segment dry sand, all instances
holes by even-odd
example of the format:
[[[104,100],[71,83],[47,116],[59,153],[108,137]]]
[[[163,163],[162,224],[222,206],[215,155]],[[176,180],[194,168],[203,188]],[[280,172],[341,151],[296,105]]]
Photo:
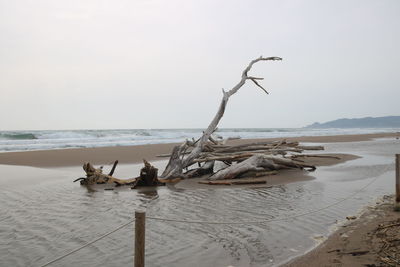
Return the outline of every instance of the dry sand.
[[[158,158],[157,155],[170,153],[175,144],[153,144],[151,145],[128,146],[114,147],[86,148],[36,151],[16,152],[10,152],[0,153],[0,164],[11,165],[18,165],[38,167],[80,166],[85,162],[90,162],[95,165],[102,165],[109,164],[118,159],[120,163],[136,163],[141,162],[143,158],[150,161],[166,159],[164,158]],[[398,133],[384,133],[380,134],[348,135],[327,136],[301,137],[258,139],[254,140],[248,139],[231,140],[230,144],[240,144],[261,141],[280,140],[285,139],[291,141],[325,143],[332,142],[346,142],[365,141],[377,138],[394,138],[398,137]]]
[[[156,144],[154,145],[149,145],[113,147],[86,148],[49,150],[18,152],[12,152],[0,153],[0,164],[11,165],[18,165],[40,167],[82,166],[84,162],[90,162],[95,165],[104,165],[117,160],[121,163],[137,163],[142,161],[142,159],[146,159],[150,161],[157,160],[161,160],[156,155],[170,152],[175,144]]]
[[[287,264],[283,265],[285,267],[300,267],[339,266],[400,266],[400,213],[393,210],[394,197],[384,197],[383,202],[374,207],[368,207],[362,215],[356,220],[344,225],[319,246],[307,254],[298,258]]]

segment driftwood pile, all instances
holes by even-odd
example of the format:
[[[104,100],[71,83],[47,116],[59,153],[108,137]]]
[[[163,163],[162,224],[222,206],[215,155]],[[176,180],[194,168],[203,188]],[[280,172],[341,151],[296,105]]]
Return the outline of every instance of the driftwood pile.
[[[197,141],[191,141],[187,140],[182,144],[174,147],[169,157],[169,161],[165,169],[159,177],[155,168],[146,161],[139,177],[125,180],[119,179],[112,177],[113,170],[107,175],[103,174],[101,169],[95,169],[91,164],[87,163],[84,167],[87,177],[78,179],[83,184],[108,183],[114,183],[118,185],[156,185],[160,183],[171,182],[175,182],[183,179],[203,176],[207,174],[207,179],[206,183],[213,184],[218,184],[216,180],[221,180],[245,177],[255,177],[264,176],[276,173],[277,170],[286,169],[303,169],[314,170],[315,166],[308,165],[301,161],[297,155],[305,150],[320,150],[324,147],[316,146],[302,146],[295,142],[288,142],[284,141],[276,142],[260,142],[242,145],[230,146],[223,141],[218,141],[211,136],[216,130],[219,123],[223,116],[230,97],[237,93],[242,86],[248,81],[252,82],[258,87],[268,94],[267,90],[259,84],[263,78],[253,76],[248,74],[255,63],[267,61],[278,61],[283,60],[279,57],[261,57],[251,61],[247,67],[243,70],[240,81],[228,91],[222,90],[222,99],[217,112],[212,120],[201,136]],[[241,181],[241,183],[247,183],[250,181]],[[224,166],[217,166],[220,162]],[[258,183],[256,179],[251,183]]]
[[[207,175],[206,179],[212,181],[216,180],[231,179],[249,177],[258,177],[276,174],[276,171],[283,169],[298,169],[315,170],[315,166],[306,164],[299,158],[299,154],[306,150],[323,150],[323,146],[301,146],[298,142],[276,141],[259,142],[237,145],[226,145],[224,141],[217,141],[211,137],[197,157],[192,160],[190,165],[197,165],[196,169],[188,167],[180,176],[181,179],[193,178]],[[195,146],[196,142],[190,142],[186,141],[187,150]],[[158,155],[161,157],[168,157],[172,158],[173,155]],[[185,152],[186,155],[192,152]],[[206,183],[213,184],[211,181]],[[257,179],[253,182],[257,183]]]
[[[165,179],[158,177],[158,169],[151,165],[148,161],[144,160],[144,166],[140,172],[140,176],[135,178],[123,179],[116,178],[112,176],[119,161],[115,161],[111,171],[107,174],[103,174],[103,167],[95,168],[91,163],[84,163],[83,168],[86,173],[86,177],[77,178],[74,182],[80,181],[80,185],[107,184],[113,184],[117,186],[128,185],[132,188],[139,186],[150,186],[165,185],[165,183],[174,183],[184,179],[204,177],[204,180],[198,183],[214,185],[253,184],[265,183],[265,179],[259,177],[277,174],[277,170],[288,169],[304,169],[310,171],[315,170],[315,166],[307,164],[299,158],[306,157],[330,157],[321,155],[306,155],[301,153],[306,150],[323,150],[323,146],[307,146],[301,145],[297,142],[277,141],[256,142],[252,143],[237,145],[227,145],[225,140],[220,140],[210,137],[203,150],[197,158],[193,159],[192,164],[186,168],[182,174],[174,179]],[[189,151],[184,154],[191,154],[190,149],[194,147],[197,142],[185,142]],[[157,157],[172,157],[169,153]],[[238,179],[234,181],[230,180]]]

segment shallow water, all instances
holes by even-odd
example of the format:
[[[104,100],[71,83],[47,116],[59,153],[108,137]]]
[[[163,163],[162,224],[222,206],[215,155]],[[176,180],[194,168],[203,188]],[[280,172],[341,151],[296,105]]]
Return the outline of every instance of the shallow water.
[[[161,217],[188,220],[235,222],[246,221],[260,221],[290,217],[291,219],[254,224],[228,225],[194,224],[147,220],[146,247],[146,266],[275,266],[310,249],[328,235],[330,230],[348,215],[354,215],[365,205],[374,204],[377,197],[394,192],[394,154],[400,152],[400,141],[391,139],[383,139],[374,141],[351,143],[333,143],[325,145],[328,152],[346,152],[364,156],[359,159],[329,167],[320,167],[313,174],[315,180],[265,188],[180,190],[165,186],[154,190],[132,190],[124,188],[106,192],[101,186],[94,192],[71,181],[82,175],[80,167],[47,170],[28,167],[1,166],[0,187],[2,191],[0,198],[0,266],[39,266],[113,229],[131,219],[136,209],[146,209],[147,215]],[[129,226],[51,265],[56,266],[133,266],[133,225]],[[319,212],[293,218],[298,215],[330,205],[352,194],[376,178],[375,182],[350,199]],[[141,165],[133,166],[120,166],[115,175],[121,177],[136,176]],[[165,162],[157,162],[161,168]]]

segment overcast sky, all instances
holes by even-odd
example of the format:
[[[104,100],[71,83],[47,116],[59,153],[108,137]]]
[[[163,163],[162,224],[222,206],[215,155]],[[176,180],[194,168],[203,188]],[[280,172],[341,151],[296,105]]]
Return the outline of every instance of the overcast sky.
[[[283,1],[151,0],[56,0],[0,0],[0,130],[43,129],[181,128],[205,128],[214,116],[222,96],[221,88],[229,89],[238,82],[242,71],[251,60],[261,55],[282,57],[283,61],[257,63],[252,70],[252,75],[266,78],[262,83],[269,91],[269,96],[249,82],[231,98],[219,127],[301,127],[316,121],[322,122],[344,117],[400,115],[400,0],[320,1]]]

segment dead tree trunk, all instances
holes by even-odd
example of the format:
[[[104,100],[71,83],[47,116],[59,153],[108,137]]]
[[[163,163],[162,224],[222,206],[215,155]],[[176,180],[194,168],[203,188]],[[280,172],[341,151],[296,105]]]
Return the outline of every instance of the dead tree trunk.
[[[109,174],[103,174],[102,168],[95,168],[91,163],[86,163],[82,166],[86,174],[86,177],[78,178],[74,182],[80,181],[81,186],[82,185],[107,184],[113,184],[117,186],[128,185],[132,185],[132,189],[138,186],[149,186],[166,185],[158,180],[158,169],[153,166],[147,161],[143,160],[145,166],[141,169],[139,177],[126,179],[122,179],[116,178],[112,176],[119,161],[115,161],[115,162]]]
[[[260,57],[250,62],[250,63],[243,72],[241,79],[237,85],[230,90],[226,92],[223,89],[223,97],[218,110],[215,116],[201,137],[196,144],[192,151],[185,157],[185,153],[189,146],[188,141],[179,146],[174,147],[172,154],[166,167],[164,171],[161,176],[162,179],[166,179],[171,180],[177,178],[184,178],[183,169],[193,164],[193,160],[198,157],[203,150],[205,145],[209,139],[211,135],[217,127],[219,122],[223,116],[225,111],[226,106],[230,97],[234,94],[245,84],[247,80],[251,80],[257,86],[268,94],[268,93],[257,81],[264,79],[250,76],[248,74],[254,64],[260,61],[268,61],[283,60],[278,57]]]
[[[255,155],[239,163],[230,166],[217,172],[209,178],[209,180],[232,179],[237,177],[246,172],[251,171],[258,171],[265,172],[267,167],[270,170],[274,170],[279,169],[279,166],[275,164],[271,161],[267,159],[265,159],[263,155]]]
[[[81,186],[82,185],[104,184],[130,185],[136,183],[136,178],[124,179],[119,179],[112,176],[118,163],[116,160],[109,174],[103,174],[102,169],[103,168],[96,168],[90,163],[86,163],[82,166],[86,174],[86,178],[79,178],[73,181],[75,182],[80,181]]]
[[[151,186],[164,185],[164,184],[158,181],[158,169],[151,165],[148,161],[144,160],[144,164],[145,166],[141,169],[140,174],[140,175],[136,180],[135,184],[131,187],[132,189],[137,187],[140,186]]]

